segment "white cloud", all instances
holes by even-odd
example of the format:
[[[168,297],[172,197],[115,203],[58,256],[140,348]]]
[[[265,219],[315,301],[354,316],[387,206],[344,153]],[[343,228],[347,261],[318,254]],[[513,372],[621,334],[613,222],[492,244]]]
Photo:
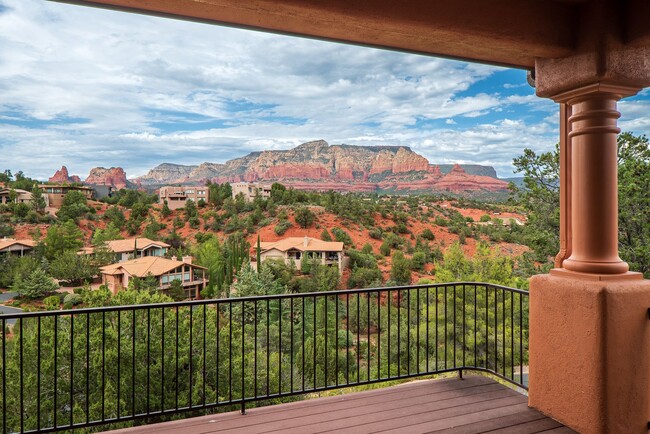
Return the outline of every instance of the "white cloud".
[[[64,163],[74,172],[83,176],[94,166],[120,165],[133,177],[164,161],[180,163],[221,162],[254,150],[287,148],[320,137],[331,143],[408,145],[434,162],[491,162],[504,177],[510,173],[512,158],[524,148],[549,149],[557,139],[557,123],[550,120],[558,108],[553,102],[528,95],[505,96],[480,90],[498,68],[480,65],[186,22],[33,0],[1,0],[8,6],[0,15],[0,167],[24,171],[27,175],[46,178]],[[632,126],[649,130],[646,101],[629,104],[623,118]],[[510,83],[503,86],[514,90],[520,84]]]

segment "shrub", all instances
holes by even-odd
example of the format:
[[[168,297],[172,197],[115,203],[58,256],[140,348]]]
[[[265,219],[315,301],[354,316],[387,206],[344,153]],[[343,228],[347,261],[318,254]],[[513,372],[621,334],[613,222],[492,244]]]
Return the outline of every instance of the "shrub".
[[[347,232],[342,229],[336,227],[332,229],[332,233],[335,237],[336,241],[344,243],[345,247],[354,247],[354,244],[350,236]]]
[[[71,293],[67,294],[64,298],[64,308],[68,309],[72,306],[80,305],[83,301],[83,296],[79,294]]]
[[[332,241],[331,235],[330,234],[326,228],[321,232],[321,240],[326,241]]]
[[[424,265],[426,264],[426,257],[425,253],[421,251],[416,251],[413,255],[411,259],[411,269],[420,271],[424,269]]]
[[[377,227],[378,228],[371,229],[369,232],[370,239],[371,238],[378,240],[381,240],[383,236],[383,232],[381,228]]]
[[[384,256],[390,256],[391,252],[391,246],[388,241],[385,241],[381,244],[380,249],[380,253]]]
[[[285,220],[285,221],[280,222],[279,224],[275,226],[274,230],[277,235],[283,235],[288,229],[292,227],[292,225],[290,222]]]
[[[56,295],[51,295],[53,296],[46,297],[43,301],[47,311],[55,310],[58,310],[60,306],[61,302],[60,296]]]
[[[421,236],[422,238],[430,241],[435,239],[435,236],[433,232],[428,228],[426,228],[423,232],[422,230]]]
[[[305,207],[300,207],[302,208],[297,209],[295,213],[295,220],[298,225],[303,228],[307,228],[311,226],[315,220],[315,216],[312,211]]]

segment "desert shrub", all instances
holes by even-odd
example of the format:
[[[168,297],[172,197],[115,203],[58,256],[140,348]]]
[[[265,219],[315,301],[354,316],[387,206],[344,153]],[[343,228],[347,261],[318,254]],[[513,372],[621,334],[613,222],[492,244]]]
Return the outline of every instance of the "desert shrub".
[[[283,235],[288,229],[292,227],[292,225],[288,220],[287,222],[286,220],[279,223],[275,226],[274,230],[277,235]]]

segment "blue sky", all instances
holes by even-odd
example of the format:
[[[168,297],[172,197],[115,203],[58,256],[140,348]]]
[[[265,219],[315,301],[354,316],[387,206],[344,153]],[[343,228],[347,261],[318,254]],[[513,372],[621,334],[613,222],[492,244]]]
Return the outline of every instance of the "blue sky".
[[[42,179],[50,176],[62,165],[84,178],[93,166],[122,166],[130,177],[140,176],[159,163],[198,164],[205,161],[221,162],[263,149],[287,149],[309,140],[324,139],[331,144],[374,145],[404,145],[425,156],[432,163],[474,163],[494,166],[501,177],[512,176],[512,159],[527,147],[539,151],[551,150],[558,139],[557,108],[553,102],[535,97],[522,71],[262,33],[34,0],[0,0],[0,170],[9,169]],[[623,115],[619,123],[623,130],[650,135],[650,92],[646,91],[619,104]]]

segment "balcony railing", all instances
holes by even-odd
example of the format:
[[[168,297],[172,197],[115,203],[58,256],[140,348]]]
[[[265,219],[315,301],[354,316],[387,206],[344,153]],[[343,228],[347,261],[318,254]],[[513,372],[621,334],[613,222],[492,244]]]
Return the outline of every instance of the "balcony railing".
[[[6,330],[10,320],[17,320],[8,333],[3,333],[1,352],[1,425],[4,432],[54,431],[143,419],[153,422],[181,412],[237,406],[243,411],[246,404],[351,386],[357,386],[454,371],[475,370],[488,372],[526,389],[520,378],[527,360],[528,334],[528,292],[482,283],[455,283],[300,294],[291,294],[172,303],[26,313],[0,316],[2,330]]]

